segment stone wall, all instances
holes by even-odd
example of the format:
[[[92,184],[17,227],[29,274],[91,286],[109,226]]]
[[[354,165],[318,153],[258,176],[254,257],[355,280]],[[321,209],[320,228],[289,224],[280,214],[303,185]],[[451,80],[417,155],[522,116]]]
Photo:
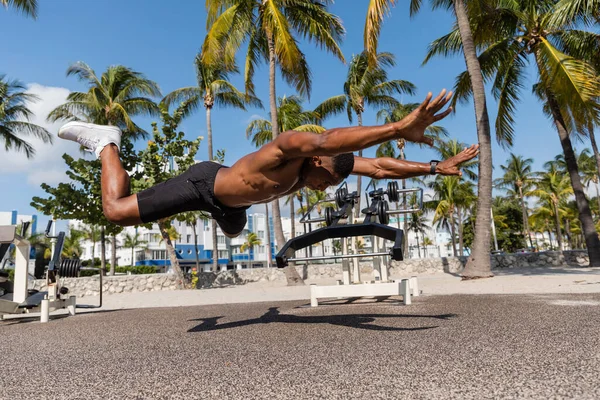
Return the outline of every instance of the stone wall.
[[[587,251],[574,251],[492,255],[492,269],[551,267],[584,267],[588,265],[588,258]],[[203,272],[198,277],[197,288],[221,287],[256,282],[286,282],[283,270],[276,268],[257,268],[249,269],[224,271],[219,273]],[[108,276],[103,278],[103,293],[108,294],[130,292],[141,292],[178,289],[174,274],[152,274],[150,275],[130,275]],[[389,272],[391,278],[401,278],[411,274],[443,272],[450,273],[459,273],[464,267],[468,257],[445,257],[443,258],[413,259],[400,262],[392,261]],[[314,264],[309,266],[299,265],[296,268],[300,276],[311,281],[320,280],[332,280],[341,279],[341,264]],[[81,297],[98,295],[98,277],[66,278],[63,285],[69,288],[69,293]],[[371,261],[360,263],[361,277],[365,280],[376,280]],[[34,289],[44,290],[45,280],[36,280]]]
[[[177,285],[175,275],[171,274],[150,274],[146,275],[127,275],[107,276],[103,277],[103,293],[108,294],[130,292],[143,292],[165,290],[173,290],[177,289]],[[61,284],[69,289],[69,295],[74,295],[78,297],[94,296],[98,296],[99,292],[99,279],[97,275],[92,277],[72,278],[61,279]],[[33,288],[39,290],[45,290],[46,280],[36,280]]]

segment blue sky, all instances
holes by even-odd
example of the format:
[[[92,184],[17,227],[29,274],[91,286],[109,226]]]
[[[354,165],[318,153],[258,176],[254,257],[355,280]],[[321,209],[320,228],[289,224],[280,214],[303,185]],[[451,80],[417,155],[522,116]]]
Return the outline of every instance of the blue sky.
[[[110,65],[121,64],[143,73],[159,84],[164,94],[181,87],[195,85],[193,60],[201,45],[206,31],[204,1],[124,0],[80,1],[72,0],[40,1],[38,19],[34,21],[13,11],[0,8],[0,36],[4,38],[0,58],[0,73],[29,85],[31,91],[41,96],[43,101],[31,106],[36,113],[35,123],[43,124],[55,134],[59,124],[49,124],[44,121],[47,112],[60,103],[70,91],[86,89],[77,79],[64,75],[69,64],[83,60],[100,74]],[[429,43],[452,29],[453,15],[444,11],[431,12],[426,6],[416,18],[408,18],[408,2],[400,2],[385,22],[378,50],[394,52],[397,64],[389,73],[390,78],[412,81],[418,88],[417,96],[401,98],[406,102],[420,102],[429,91],[437,93],[443,88],[452,88],[456,76],[465,69],[463,57],[448,59],[436,58],[425,66],[421,65]],[[6,152],[0,145],[0,211],[18,210],[22,214],[38,213],[29,204],[33,196],[45,196],[39,185],[43,181],[55,185],[65,178],[62,153],[78,154],[76,145],[56,140],[54,145],[37,145],[38,156],[31,161],[14,152]],[[535,76],[532,70],[516,115],[516,138],[513,149],[506,151],[494,143],[493,154],[496,177],[511,151],[534,159],[534,169],[541,169],[543,164],[561,152],[559,139],[549,120],[542,113],[540,104],[529,92]],[[248,120],[256,116],[267,117],[268,110],[252,109],[245,111],[217,108],[213,112],[214,149],[226,149],[226,163],[230,164],[254,149],[244,135]],[[301,45],[312,69],[313,89],[307,108],[313,107],[330,96],[340,94],[348,66],[308,42]],[[330,9],[343,20],[347,33],[341,46],[347,60],[362,50],[364,21],[368,0],[338,0]],[[472,104],[458,106],[457,113],[441,121],[452,137],[469,144],[477,142]],[[205,119],[202,111],[186,120],[181,127],[189,137],[205,135]],[[268,69],[263,64],[256,74],[257,95],[268,105]],[[436,157],[432,150],[411,146],[407,148],[407,159],[426,162]],[[347,116],[341,116],[328,120],[326,127],[348,126]],[[364,116],[364,124],[376,124],[376,110],[368,109]],[[294,90],[278,80],[278,96],[294,94]],[[489,96],[490,119],[494,120],[496,104]],[[151,119],[138,118],[137,122],[149,130]],[[207,150],[203,142],[198,157],[202,159]],[[242,89],[242,77],[232,79]],[[576,143],[578,150],[589,145]],[[136,145],[142,149],[146,144],[142,141]],[[40,216],[41,226],[47,217]]]

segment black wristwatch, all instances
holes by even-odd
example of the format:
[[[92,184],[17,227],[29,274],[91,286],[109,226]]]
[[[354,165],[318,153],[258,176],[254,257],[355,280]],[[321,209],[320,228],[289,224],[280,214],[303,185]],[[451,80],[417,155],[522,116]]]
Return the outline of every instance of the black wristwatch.
[[[435,175],[436,173],[436,168],[437,166],[440,161],[438,160],[431,160],[430,163],[430,173],[431,175]]]

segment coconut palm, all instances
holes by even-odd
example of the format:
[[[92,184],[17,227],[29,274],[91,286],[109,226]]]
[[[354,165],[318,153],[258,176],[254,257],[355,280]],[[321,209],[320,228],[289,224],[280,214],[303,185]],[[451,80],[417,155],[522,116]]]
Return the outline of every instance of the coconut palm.
[[[269,94],[273,139],[277,138],[279,131],[277,115],[277,100],[275,82],[276,70],[278,66],[285,81],[294,87],[301,95],[309,97],[311,90],[310,70],[304,54],[299,48],[297,37],[307,39],[325,49],[344,62],[344,58],[338,43],[342,38],[344,31],[341,20],[327,10],[328,1],[310,0],[281,1],[277,0],[207,0],[207,34],[203,47],[203,58],[209,65],[222,58],[229,66],[235,62],[235,54],[244,42],[248,43],[245,61],[245,84],[247,93],[254,95],[254,72],[258,62],[267,61],[269,66]],[[278,199],[272,202],[274,226],[277,241],[281,247],[285,241],[281,221],[281,216]],[[289,275],[287,284],[293,284],[300,281],[300,277]]]
[[[531,191],[534,181],[534,175],[532,169],[533,159],[520,156],[511,153],[508,160],[507,165],[501,165],[501,168],[504,173],[502,177],[495,181],[496,186],[500,188],[505,188],[511,190],[519,201],[522,209],[523,221],[523,226],[525,229],[525,233],[529,239],[530,245],[533,248],[533,243],[529,229],[527,208],[525,202],[525,198],[531,195]]]
[[[569,182],[569,178],[559,170],[555,168],[551,168],[550,170],[538,173],[536,183],[536,189],[532,193],[551,207],[553,216],[555,220],[556,233],[558,242],[558,247],[559,251],[563,250],[563,243],[561,229],[561,219],[559,211],[559,204],[568,196],[573,194],[573,189]]]
[[[426,223],[427,219],[422,211],[417,213],[410,214],[408,226],[408,231],[414,231],[417,242],[418,257],[421,258],[421,254],[419,240],[419,232],[423,237],[427,229],[431,229]]]
[[[528,0],[517,2],[497,2],[488,4],[476,13],[471,13],[477,44],[482,50],[479,59],[485,76],[493,80],[493,92],[498,99],[498,110],[496,122],[496,131],[500,140],[510,143],[514,132],[514,116],[527,73],[528,60],[532,59],[537,75],[533,92],[544,102],[544,111],[552,121],[558,133],[578,207],[579,215],[585,236],[591,266],[600,266],[600,243],[593,221],[588,201],[585,196],[570,136],[571,133],[584,132],[589,126],[589,121],[597,119],[599,106],[597,101],[600,96],[600,82],[592,64],[583,59],[575,58],[580,54],[572,49],[584,47],[590,41],[597,41],[597,34],[586,31],[578,23],[589,17],[590,12],[600,7],[600,0],[577,0],[543,1]],[[430,54],[453,54],[459,50],[455,31],[438,41],[430,50]],[[463,73],[457,81],[457,99],[465,99],[471,91],[467,76]]]
[[[74,76],[88,86],[88,92],[71,92],[67,98],[67,102],[55,108],[48,116],[49,121],[54,122],[61,120],[83,120],[98,124],[118,126],[126,133],[134,137],[145,136],[146,132],[132,121],[132,117],[138,115],[159,115],[159,110],[156,104],[152,99],[160,96],[160,89],[156,83],[148,79],[142,74],[122,65],[111,66],[99,77],[85,62],[78,62],[71,65],[67,70],[67,76]]]
[[[34,137],[40,139],[45,143],[52,143],[52,136],[47,130],[37,125],[28,122],[32,115],[32,111],[28,108],[28,104],[38,101],[39,97],[33,94],[25,92],[26,88],[23,84],[15,80],[8,80],[4,75],[0,75],[0,140],[4,142],[4,146],[6,150],[14,149],[18,151],[23,151],[27,158],[32,158],[35,154],[35,150],[31,144],[24,139],[25,136]]]
[[[82,235],[83,233],[82,239],[92,242],[91,258],[92,262],[92,267],[95,260],[95,248],[96,244],[100,239],[100,230],[97,226],[93,225],[84,225],[81,229]]]
[[[322,103],[314,110],[323,118],[346,111],[349,123],[353,124],[353,115],[356,114],[358,126],[363,126],[363,114],[367,106],[394,108],[400,103],[392,96],[396,94],[414,94],[415,86],[410,82],[403,80],[388,80],[387,69],[395,66],[395,60],[393,54],[385,52],[376,55],[377,62],[375,66],[369,67],[367,53],[363,52],[358,55],[354,55],[350,63],[344,85],[344,93],[330,98]],[[361,193],[362,176],[357,176],[357,192]],[[356,217],[360,216],[360,197],[357,201]],[[358,150],[358,156],[362,156],[362,150]]]
[[[0,4],[6,8],[10,7],[15,9],[21,12],[27,16],[37,19],[37,11],[38,5],[37,0],[0,0]]]
[[[83,252],[81,241],[83,237],[83,232],[77,229],[71,228],[68,235],[64,239],[62,251],[60,256],[67,258],[79,258]]]
[[[467,11],[467,4],[462,0],[431,0],[432,8],[440,8],[453,9],[457,21],[456,28],[449,41],[454,52],[462,52],[466,63],[475,110],[480,154],[477,212],[475,235],[476,239],[469,259],[465,268],[462,272],[463,278],[487,277],[492,276],[489,252],[490,232],[489,227],[491,222],[490,215],[492,196],[492,163],[491,138],[483,75],[479,61]],[[369,55],[371,65],[375,65],[378,40],[384,15],[389,11],[390,6],[395,4],[397,0],[370,0],[364,34],[365,49]],[[411,0],[410,5],[411,16],[417,13],[420,9],[423,0]],[[477,14],[481,2],[468,2],[469,9]],[[442,51],[441,54],[448,54],[450,51]]]
[[[240,248],[241,252],[246,252],[246,250],[254,248],[254,246],[258,246],[262,245],[262,241],[258,238],[257,234],[253,232],[249,232],[247,236],[245,241]],[[253,261],[248,258],[248,263],[250,266],[250,261]]]
[[[142,74],[122,65],[111,66],[99,77],[85,62],[78,62],[71,65],[67,70],[67,76],[73,75],[86,84],[89,89],[85,92],[71,92],[67,98],[67,102],[55,108],[48,116],[48,120],[52,122],[63,120],[83,120],[97,124],[118,126],[127,134],[134,138],[146,135],[146,131],[135,124],[131,118],[136,115],[159,115],[159,108],[152,98],[160,96],[160,90],[156,83],[148,79]],[[116,257],[114,249],[111,258],[111,276],[115,271]],[[105,269],[105,252],[102,250],[102,269]],[[112,248],[117,249],[116,239],[113,235]],[[100,229],[104,232],[104,226]]]
[[[456,204],[460,201],[459,198],[460,193],[458,189],[460,184],[459,179],[455,176],[437,176],[435,180],[430,182],[429,186],[434,192],[432,200],[424,202],[424,208],[430,210],[434,211],[433,223],[437,226],[449,230],[451,234],[452,247],[454,256],[457,256],[456,241],[456,225],[455,220]],[[489,250],[489,241],[488,243],[488,252]]]
[[[319,133],[326,131],[322,126],[318,125],[320,119],[318,114],[314,111],[306,110],[302,107],[303,99],[299,96],[293,95],[291,96],[284,96],[279,98],[277,112],[278,126],[281,132],[292,130]],[[251,140],[256,147],[260,147],[273,140],[273,135],[271,119],[254,119],[248,125],[246,131],[246,137]],[[290,204],[290,209],[292,233],[293,238],[295,235],[295,226],[293,198],[297,194],[291,194],[286,202]]]
[[[580,168],[580,172],[582,176],[582,182],[589,188],[590,183],[593,183],[596,189],[596,194],[598,209],[597,211],[600,211],[600,199],[599,178],[598,169],[596,163],[596,158],[590,154],[589,149],[584,149],[580,154],[578,158],[578,164]]]
[[[245,110],[247,105],[253,105],[262,107],[262,103],[256,97],[246,95],[238,90],[229,80],[231,74],[239,72],[235,65],[226,65],[223,61],[207,64],[202,59],[202,55],[198,54],[195,59],[195,64],[197,80],[197,85],[178,89],[165,96],[164,101],[168,106],[177,102],[187,102],[186,113],[193,113],[202,103],[206,111],[208,154],[208,161],[214,161],[213,146],[213,139],[211,113],[215,105],[223,107],[231,107]],[[217,222],[213,218],[212,227],[213,244],[217,242]],[[213,272],[218,270],[218,259],[213,257]]]
[[[123,247],[127,248],[131,248],[131,266],[133,267],[135,263],[134,252],[136,248],[140,248],[144,249],[147,248],[147,242],[141,239],[141,235],[137,232],[137,228],[133,233],[126,233],[124,239],[123,243]]]

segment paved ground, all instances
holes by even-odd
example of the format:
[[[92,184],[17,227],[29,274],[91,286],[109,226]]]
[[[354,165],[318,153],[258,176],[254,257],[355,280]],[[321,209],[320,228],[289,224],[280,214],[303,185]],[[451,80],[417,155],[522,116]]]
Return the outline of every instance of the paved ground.
[[[106,311],[83,314],[73,318],[58,318],[45,325],[25,318],[0,321],[1,348],[0,399],[131,399],[315,399],[454,399],[514,398],[541,399],[559,398],[600,399],[600,294],[487,295],[424,296],[415,299],[412,306],[401,306],[389,301],[365,300],[353,303],[334,301],[318,308],[302,307],[307,301],[255,303]]]

